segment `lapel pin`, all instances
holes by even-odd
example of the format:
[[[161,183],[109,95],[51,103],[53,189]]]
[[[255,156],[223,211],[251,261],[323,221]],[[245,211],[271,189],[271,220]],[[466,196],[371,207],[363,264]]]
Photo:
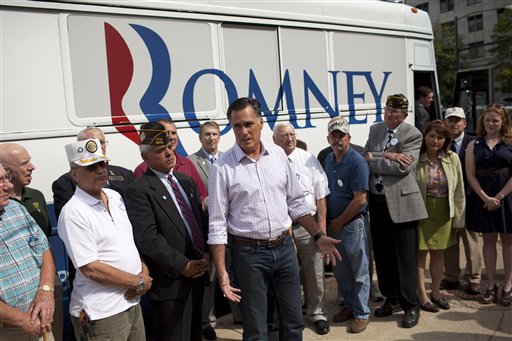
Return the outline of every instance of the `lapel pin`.
[[[163,200],[166,200],[168,198],[164,195],[162,196]]]

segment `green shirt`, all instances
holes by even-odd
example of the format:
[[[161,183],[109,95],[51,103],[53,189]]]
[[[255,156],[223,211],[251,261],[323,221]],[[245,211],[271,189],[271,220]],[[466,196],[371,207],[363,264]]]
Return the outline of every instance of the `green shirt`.
[[[22,195],[21,200],[16,200],[15,198],[11,198],[21,203],[27,210],[32,217],[47,236],[51,234],[52,229],[48,214],[46,202],[43,194],[38,190],[28,187],[22,188]]]

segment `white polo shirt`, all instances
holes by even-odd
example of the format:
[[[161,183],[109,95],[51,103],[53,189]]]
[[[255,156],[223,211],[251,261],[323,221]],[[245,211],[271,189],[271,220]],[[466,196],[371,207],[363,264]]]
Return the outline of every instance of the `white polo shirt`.
[[[311,215],[315,215],[317,210],[316,207],[316,201],[320,199],[324,198],[330,194],[327,177],[320,163],[315,156],[310,153],[299,148],[295,148],[293,152],[288,157],[292,162],[292,167],[297,178],[300,184],[307,202]]]
[[[83,275],[79,268],[92,262],[98,260],[115,268],[134,274],[140,273],[142,268],[139,254],[134,242],[132,229],[123,200],[117,192],[109,189],[102,189],[108,198],[110,215],[101,202],[77,187],[74,195],[63,208],[58,221],[58,232],[65,245],[69,256],[77,270],[70,302],[70,312],[72,316],[78,317],[83,308],[91,320],[95,320],[109,317],[126,310],[140,302],[138,298],[129,301],[124,298],[127,288],[108,286],[92,280]]]

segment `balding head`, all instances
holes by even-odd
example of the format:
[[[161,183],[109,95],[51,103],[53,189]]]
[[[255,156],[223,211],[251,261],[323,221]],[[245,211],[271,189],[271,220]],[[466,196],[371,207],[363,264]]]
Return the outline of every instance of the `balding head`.
[[[283,148],[286,154],[289,155],[295,150],[296,146],[296,136],[294,128],[289,122],[279,122],[274,126],[273,133],[273,137],[274,143]]]
[[[7,169],[10,173],[12,178],[11,182],[14,186],[14,193],[21,193],[21,189],[29,185],[32,179],[32,173],[35,168],[31,161],[31,157],[24,147],[15,143],[5,143],[0,146],[0,161]]]

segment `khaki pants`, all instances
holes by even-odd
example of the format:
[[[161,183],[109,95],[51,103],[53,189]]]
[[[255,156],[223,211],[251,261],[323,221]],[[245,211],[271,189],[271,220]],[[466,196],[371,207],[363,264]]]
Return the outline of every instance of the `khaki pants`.
[[[123,341],[129,340],[132,341],[138,341],[145,340],[145,332],[141,308],[139,303],[125,311],[106,318],[92,321],[88,328],[88,335],[85,334],[82,324],[79,318],[71,315],[71,319],[76,339],[79,340],[100,340]]]
[[[0,323],[0,340],[4,341],[44,341],[43,337],[32,336],[28,334],[19,327],[9,326]],[[51,332],[47,335],[49,336],[48,341],[55,341],[52,333]]]

